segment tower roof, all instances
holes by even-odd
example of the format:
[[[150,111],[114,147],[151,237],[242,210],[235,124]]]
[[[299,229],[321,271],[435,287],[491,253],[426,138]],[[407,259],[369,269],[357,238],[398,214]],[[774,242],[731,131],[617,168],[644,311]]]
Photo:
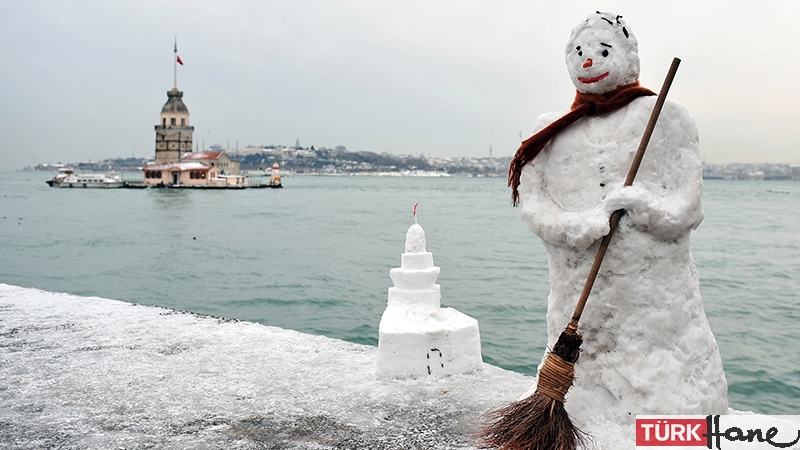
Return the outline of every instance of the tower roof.
[[[177,112],[183,112],[188,113],[188,109],[182,100],[183,92],[179,91],[176,87],[171,90],[167,92],[168,100],[162,108],[161,113]]]

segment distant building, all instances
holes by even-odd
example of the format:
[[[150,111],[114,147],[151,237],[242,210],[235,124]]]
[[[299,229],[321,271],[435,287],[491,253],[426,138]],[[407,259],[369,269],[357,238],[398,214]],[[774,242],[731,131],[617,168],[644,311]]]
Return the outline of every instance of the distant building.
[[[189,111],[182,99],[183,93],[177,89],[177,64],[176,66],[175,86],[167,93],[168,99],[161,110],[159,124],[155,126],[156,137],[155,154],[155,162],[141,167],[144,177],[143,184],[152,186],[187,187],[246,187],[249,182],[248,178],[240,175],[240,162],[231,160],[223,151],[209,152],[193,152],[193,135],[194,127],[189,124]],[[177,62],[177,45],[175,57]]]
[[[158,186],[177,185],[196,186],[209,185],[212,179],[218,178],[219,170],[211,166],[196,162],[185,163],[175,162],[163,164],[151,164],[142,168],[144,175],[144,181],[145,185]]]
[[[183,93],[175,87],[167,93],[168,99],[162,108],[160,116],[160,124],[156,125],[155,160],[156,164],[162,164],[176,162],[180,160],[181,155],[187,152],[192,152],[194,127],[190,126],[188,109],[182,99]]]
[[[248,185],[248,178],[240,175],[225,175],[216,167],[200,162],[175,162],[164,164],[151,164],[142,168],[144,175],[144,184],[151,186],[196,187],[244,187]]]
[[[220,152],[188,152],[183,154],[180,159],[180,162],[197,162],[205,164],[209,166],[216,167],[222,175],[238,175],[240,172],[240,162],[232,160],[223,152],[219,151]]]

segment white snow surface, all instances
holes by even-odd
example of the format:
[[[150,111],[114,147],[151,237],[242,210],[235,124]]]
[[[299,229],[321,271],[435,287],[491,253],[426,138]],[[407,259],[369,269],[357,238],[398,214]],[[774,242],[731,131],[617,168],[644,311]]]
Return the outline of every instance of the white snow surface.
[[[535,382],[532,378],[487,365],[474,374],[399,380],[378,380],[375,375],[377,348],[267,326],[97,298],[89,298],[0,284],[0,449],[131,449],[135,448],[216,449],[435,449],[470,448],[471,437],[480,425],[482,414],[520,397]]]
[[[379,325],[379,342],[376,369],[376,375],[381,378],[405,378],[432,375],[448,375],[468,373],[480,370],[483,365],[478,321],[452,308],[441,308],[440,286],[435,284],[441,268],[434,266],[432,253],[425,251],[425,234],[423,228],[415,223],[407,231],[405,244],[406,252],[401,255],[401,267],[390,269],[390,276],[395,285],[388,290],[388,302]]]
[[[422,227],[415,223],[408,228],[405,245],[407,253],[422,253],[426,251],[426,240],[424,231]]]

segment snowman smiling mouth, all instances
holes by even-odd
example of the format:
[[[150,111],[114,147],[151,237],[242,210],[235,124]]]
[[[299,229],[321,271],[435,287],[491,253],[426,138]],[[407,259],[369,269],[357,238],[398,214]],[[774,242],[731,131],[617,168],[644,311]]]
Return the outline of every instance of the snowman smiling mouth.
[[[595,77],[587,78],[578,77],[578,81],[582,82],[580,83],[588,84],[597,82],[609,76],[609,72],[607,72],[602,74]]]

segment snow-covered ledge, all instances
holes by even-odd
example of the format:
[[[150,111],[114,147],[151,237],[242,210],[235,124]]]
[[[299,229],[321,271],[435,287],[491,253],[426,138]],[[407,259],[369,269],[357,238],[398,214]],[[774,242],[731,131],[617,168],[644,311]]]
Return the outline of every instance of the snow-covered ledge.
[[[89,298],[0,284],[0,449],[58,448],[68,450],[135,448],[218,449],[286,448],[316,450],[342,448],[365,450],[470,449],[471,435],[479,428],[483,414],[520,398],[537,380],[486,364],[475,374],[383,380],[375,379],[376,348],[278,328],[93,297]],[[596,438],[594,450],[633,448],[634,426],[608,423],[601,427],[583,427]],[[602,446],[615,440],[627,442],[624,446]]]
[[[439,449],[470,448],[471,435],[480,424],[481,414],[520,397],[535,379],[487,365],[476,374],[401,380],[378,380],[375,375],[376,348],[277,328],[98,298],[88,298],[0,284],[0,448],[17,449],[47,448],[78,449],[141,448],[251,449],[256,448],[319,449]]]
[[[432,375],[449,375],[476,371],[482,367],[481,347],[478,321],[452,308],[440,308],[440,285],[435,284],[441,268],[434,266],[432,253],[426,250],[425,231],[415,222],[406,233],[405,251],[401,257],[401,267],[390,269],[390,276],[395,285],[388,290],[388,305],[382,316],[379,328],[379,342],[376,375],[385,378],[402,378]]]

